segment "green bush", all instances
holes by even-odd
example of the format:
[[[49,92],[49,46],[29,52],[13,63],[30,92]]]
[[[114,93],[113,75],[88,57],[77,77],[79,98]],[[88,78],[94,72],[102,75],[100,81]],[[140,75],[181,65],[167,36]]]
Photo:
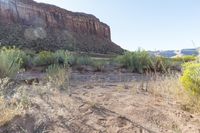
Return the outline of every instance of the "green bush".
[[[20,69],[23,63],[23,59],[25,59],[26,55],[23,51],[20,50],[13,47],[14,48],[5,48],[5,47],[0,49],[0,78],[10,77],[14,77]]]
[[[106,63],[110,62],[109,61],[104,59],[98,59],[92,58],[88,56],[84,55],[85,56],[74,55],[70,55],[68,58],[68,64],[71,66],[79,66],[77,67],[85,66],[89,66],[93,67],[95,71],[102,71]]]
[[[69,61],[70,54],[69,53],[64,51],[65,50],[59,50],[54,53],[49,51],[43,51],[37,54],[34,58],[33,64],[36,66],[42,66],[46,65],[46,66],[54,64],[64,65],[68,65]]]
[[[68,58],[68,64],[71,66],[75,66],[77,63],[78,56],[70,54]]]
[[[128,52],[121,56],[117,57],[117,61],[121,64],[126,68],[132,70],[130,71],[142,73],[146,70],[150,69],[151,65],[151,56],[147,53],[149,52],[139,50],[135,52]]]
[[[57,64],[65,66],[68,65],[70,60],[71,56],[68,52],[66,52],[63,50],[60,50],[56,51],[53,55],[54,60],[54,64]]]
[[[22,57],[22,66],[21,67],[26,69],[27,68],[31,67],[32,63],[32,59],[34,59],[28,54],[24,54],[26,55]]]
[[[22,51],[26,54],[24,55],[26,56],[22,57],[23,63],[22,64],[22,68],[23,68],[27,69],[32,67],[33,65],[33,61],[36,54],[34,51],[30,50],[24,50]]]
[[[87,56],[78,56],[76,60],[76,65],[89,65],[87,66],[92,65],[93,65],[93,61],[91,57]]]
[[[116,60],[124,67],[134,72],[144,73],[146,71],[163,72],[167,72],[171,69],[173,65],[173,61],[172,61],[168,58],[153,56],[148,53],[148,52],[140,50],[133,52],[128,52],[121,56],[118,56]]]
[[[135,52],[128,52],[121,56],[117,57],[117,61],[124,67],[134,72],[136,72],[143,73],[143,72],[151,69],[152,62],[151,61],[151,56],[147,53],[149,52],[139,50]]]
[[[54,60],[55,61],[53,53],[49,51],[42,51],[40,52],[35,56],[33,61],[33,65],[38,66],[49,65],[54,64]]]
[[[200,92],[200,63],[187,63],[183,65],[183,74],[180,80],[181,80],[181,82],[184,88],[189,92],[190,92],[195,95],[198,94],[199,96]]]

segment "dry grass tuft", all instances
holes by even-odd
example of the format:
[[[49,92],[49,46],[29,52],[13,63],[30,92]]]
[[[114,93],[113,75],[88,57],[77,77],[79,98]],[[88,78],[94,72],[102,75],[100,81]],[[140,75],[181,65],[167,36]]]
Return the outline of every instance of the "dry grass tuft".
[[[5,100],[5,99],[1,97],[0,100],[0,113],[1,111],[0,116],[0,126],[2,126],[9,122],[16,116],[21,114],[21,110],[17,103],[16,104],[15,100],[10,100],[9,102]]]
[[[198,95],[191,95],[186,92],[187,91],[184,91],[180,92],[178,96],[178,100],[179,100],[182,106],[180,107],[184,110],[192,113],[199,114],[200,112],[200,96]]]
[[[194,113],[200,113],[200,96],[198,95],[190,95],[183,87],[180,81],[180,75],[169,75],[161,76],[155,75],[157,76],[150,76],[149,80],[142,80],[140,87],[141,86],[143,90],[147,90],[147,92],[149,92],[155,97],[161,97],[165,99],[165,100],[172,99],[176,100],[179,104],[180,103],[182,109],[189,112]]]
[[[18,87],[16,86],[12,86],[8,85],[12,83],[12,81],[7,78],[3,79],[1,79],[0,86],[0,126],[2,126],[6,124],[16,117],[17,116],[21,115],[24,109],[28,107],[30,102],[29,101],[26,89],[27,89],[22,86]]]
[[[152,93],[155,96],[169,97],[170,96],[177,96],[182,89],[183,89],[181,83],[179,81],[179,75],[163,75],[165,76],[161,76],[151,77],[149,81],[147,81],[146,86],[145,85],[147,91]]]
[[[70,82],[70,76],[71,72],[70,68],[56,65],[52,65],[48,67],[46,71],[47,73],[48,78],[48,82],[50,82],[53,88],[59,89],[60,90],[67,91],[68,94],[71,95],[70,86],[69,88]]]

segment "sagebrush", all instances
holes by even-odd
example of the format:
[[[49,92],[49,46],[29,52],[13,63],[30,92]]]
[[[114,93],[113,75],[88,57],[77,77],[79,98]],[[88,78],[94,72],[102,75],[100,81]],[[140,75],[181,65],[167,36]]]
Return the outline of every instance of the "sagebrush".
[[[5,48],[5,47],[0,49],[0,62],[1,60],[0,67],[0,78],[10,77],[14,77],[20,69],[23,63],[24,59],[26,59],[26,54],[22,51],[18,49],[13,47],[14,48]]]

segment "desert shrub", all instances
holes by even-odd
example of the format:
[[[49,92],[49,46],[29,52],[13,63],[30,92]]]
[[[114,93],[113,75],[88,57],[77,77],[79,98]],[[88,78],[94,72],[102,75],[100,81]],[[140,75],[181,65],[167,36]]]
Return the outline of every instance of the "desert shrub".
[[[135,52],[128,52],[121,56],[117,57],[117,61],[124,67],[134,72],[144,73],[143,72],[150,69],[151,67],[151,56],[147,53],[149,52],[139,50]]]
[[[139,50],[135,52],[128,52],[121,56],[118,56],[116,59],[117,63],[118,62],[124,67],[134,72],[137,72],[142,73],[146,71],[162,72],[166,72],[165,73],[172,69],[174,65],[174,63],[171,59],[162,57],[154,56],[150,55],[148,52],[140,50]]]
[[[186,90],[192,94],[196,95],[200,95],[200,63],[187,63],[183,65],[183,74],[181,78],[181,80],[180,78],[182,84],[185,89]]]
[[[53,56],[55,56],[53,58],[55,59],[54,64],[57,64],[65,66],[69,64],[69,62],[72,57],[73,56],[69,53],[63,50],[59,50],[55,52]]]
[[[33,64],[36,66],[42,66],[46,65],[46,66],[54,64],[64,65],[68,65],[70,57],[72,56],[67,52],[63,50],[59,50],[55,52],[54,53],[49,51],[43,51],[37,54],[36,55],[34,58]]]
[[[70,54],[68,58],[68,64],[71,66],[75,66],[77,63],[78,56]]]
[[[55,59],[54,58],[54,54],[52,52],[48,51],[42,51],[38,53],[34,58],[33,63],[35,66],[39,66],[48,65],[54,64]]]
[[[150,69],[155,71],[158,72],[162,72],[166,73],[170,71],[174,65],[174,63],[175,62],[171,61],[171,59],[163,57],[158,57],[154,56],[156,57],[151,57],[150,61],[151,59]]]
[[[48,67],[46,70],[47,76],[49,81],[55,86],[60,88],[61,89],[68,89],[69,77],[70,73],[69,72],[69,68],[64,66],[56,65],[58,64],[54,64],[49,66]]]
[[[34,62],[34,58],[36,55],[35,51],[29,50],[25,50],[27,49],[23,50],[26,55],[27,56],[23,57],[23,62],[22,67],[26,69],[31,68],[32,67]]]
[[[32,59],[33,59],[30,55],[26,53],[25,56],[22,57],[22,63],[21,67],[26,69],[32,66]]]
[[[0,95],[0,119],[0,126],[2,126],[9,123],[11,121],[17,116],[21,116],[23,114],[23,110],[28,108],[29,106],[30,108],[31,103],[29,99],[29,95],[30,93],[26,91],[26,90],[25,86],[15,86],[15,88],[14,89],[12,85],[11,89],[14,90],[12,95],[10,95],[7,93],[3,94],[5,95]],[[9,79],[4,79],[3,78],[4,82],[0,84],[0,88],[2,89],[6,89],[8,86]]]
[[[77,56],[79,57],[75,57],[77,58],[76,61],[76,65],[92,65],[93,63],[93,61],[91,57],[87,56]]]
[[[180,78],[181,83],[184,89],[184,91],[182,91],[182,94],[180,98],[183,102],[181,103],[183,104],[182,108],[187,111],[189,111],[193,113],[199,113],[200,111],[200,63],[197,61],[192,62],[184,63],[182,67],[183,67],[183,73],[181,77]]]
[[[151,63],[151,57],[148,53],[148,52],[140,50],[139,50],[135,52],[128,52],[121,56],[117,57],[117,59],[116,59],[119,63],[123,65],[123,67],[127,68],[134,72],[136,72],[143,73],[145,69],[146,70],[150,69]]]
[[[26,58],[26,54],[22,51],[13,47],[14,48],[7,48],[3,47],[5,48],[0,49],[0,78],[11,77],[15,76],[20,69],[22,64],[23,64],[23,60]]]
[[[94,67],[95,71],[103,71],[103,70],[105,66],[108,62],[108,61],[102,59],[100,60],[95,60],[93,61],[93,65],[92,66]]]
[[[94,68],[94,71],[102,71],[104,67],[109,61],[104,59],[99,59],[93,58],[89,56],[85,55],[84,56],[74,55],[69,55],[68,60],[68,62],[69,66],[76,67],[89,66]]]
[[[196,57],[191,55],[192,56],[189,55],[187,56],[185,56],[172,58],[173,61],[180,62],[189,62],[197,60],[196,59]]]

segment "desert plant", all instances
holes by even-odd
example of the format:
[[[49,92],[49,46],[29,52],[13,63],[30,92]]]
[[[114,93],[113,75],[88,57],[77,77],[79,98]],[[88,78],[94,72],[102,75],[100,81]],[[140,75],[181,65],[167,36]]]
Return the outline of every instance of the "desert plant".
[[[23,68],[27,69],[32,67],[33,65],[34,58],[36,54],[35,51],[29,50],[25,50],[27,49],[23,50],[23,51],[25,54],[26,55],[22,57],[23,63],[22,64],[22,68]]]
[[[154,70],[156,72],[162,72],[166,73],[169,72],[170,69],[174,66],[174,62],[172,61],[171,60],[171,59],[163,57],[158,57],[160,56],[156,57],[157,56],[153,57],[150,58],[151,62],[150,66],[151,70]]]
[[[20,50],[13,47],[14,48],[5,48],[5,47],[0,50],[0,78],[10,77],[14,77],[20,69],[20,68],[23,63],[23,59],[25,59],[26,55],[23,51]]]
[[[32,59],[34,58],[30,57],[32,56],[26,53],[25,56],[22,57],[22,63],[21,67],[26,69],[31,67],[32,65]]]
[[[183,75],[180,80],[181,80],[181,82],[185,89],[186,90],[192,94],[195,95],[200,95],[200,63],[187,63],[183,65]]]
[[[0,96],[0,119],[1,117],[0,122],[0,126],[2,126],[13,120],[16,116],[20,116],[23,112],[24,109],[29,107],[30,103],[27,91],[23,87],[23,86],[18,87],[20,88],[16,88],[16,91],[14,95],[9,97],[8,99],[6,95],[4,95]],[[22,89],[24,90],[21,90]]]
[[[35,55],[37,56],[34,57],[33,64],[36,66],[44,66],[44,65],[46,66],[54,64],[62,65],[65,66],[63,65],[68,65],[69,63],[69,61],[72,55],[66,51],[62,50],[59,50],[55,52],[54,53],[49,51],[43,51]]]
[[[91,57],[87,56],[78,56],[76,60],[76,65],[92,65],[93,63],[93,61]]]
[[[151,58],[149,54],[148,53],[148,52],[141,50],[139,50],[135,52],[128,52],[121,56],[117,57],[117,59],[116,60],[126,68],[132,70],[130,71],[136,72],[143,73],[145,70],[150,69],[151,63]]]
[[[60,88],[61,89],[68,89],[69,79],[70,74],[69,69],[68,67],[62,66],[55,64],[51,65],[46,69],[47,76],[49,81],[55,86]]]
[[[33,61],[33,65],[37,66],[48,65],[54,64],[55,58],[54,59],[54,54],[52,52],[48,51],[42,51],[36,55]]]
[[[100,60],[99,58],[98,60],[94,60],[93,63],[92,67],[93,66],[96,72],[97,71],[103,71],[103,70],[105,66],[108,62],[108,61],[102,59]]]
[[[71,66],[75,66],[77,63],[78,56],[70,54],[69,53],[68,60],[68,65]]]
[[[137,50],[139,51],[132,52],[128,52],[121,56],[118,56],[116,59],[117,63],[118,62],[124,67],[134,72],[137,72],[142,73],[146,71],[160,72],[164,72],[165,73],[169,72],[169,70],[173,68],[175,64],[174,63],[171,59],[157,56],[150,55],[147,51],[141,50]]]
[[[56,51],[53,55],[55,57],[52,57],[56,60],[54,62],[55,64],[64,65],[68,65],[69,63],[70,58],[71,60],[72,55],[66,51],[62,50],[60,50]]]

